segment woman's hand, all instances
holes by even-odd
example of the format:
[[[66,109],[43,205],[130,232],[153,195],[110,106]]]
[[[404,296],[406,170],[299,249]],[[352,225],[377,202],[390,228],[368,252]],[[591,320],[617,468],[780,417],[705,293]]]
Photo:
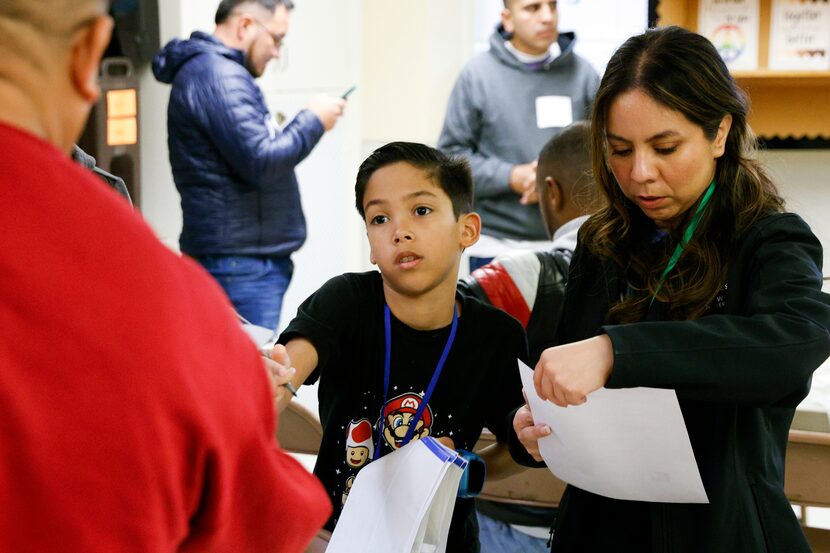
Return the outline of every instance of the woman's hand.
[[[528,405],[523,405],[516,413],[514,417],[513,424],[514,429],[520,442],[532,457],[537,461],[543,461],[538,444],[538,440],[551,434],[551,430],[549,426],[544,424],[535,425],[531,411]]]
[[[538,395],[542,398],[562,407],[585,403],[588,394],[604,386],[612,371],[614,359],[612,344],[609,337],[605,334],[588,339],[547,349],[542,354],[534,372],[534,384]]]

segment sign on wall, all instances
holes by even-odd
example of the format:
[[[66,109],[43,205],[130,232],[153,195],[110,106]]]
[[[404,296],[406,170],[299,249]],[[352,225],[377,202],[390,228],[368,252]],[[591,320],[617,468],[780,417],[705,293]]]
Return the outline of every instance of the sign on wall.
[[[715,45],[724,61],[731,70],[757,70],[759,63],[759,0],[702,0],[699,5],[698,22],[699,33],[707,38]]]

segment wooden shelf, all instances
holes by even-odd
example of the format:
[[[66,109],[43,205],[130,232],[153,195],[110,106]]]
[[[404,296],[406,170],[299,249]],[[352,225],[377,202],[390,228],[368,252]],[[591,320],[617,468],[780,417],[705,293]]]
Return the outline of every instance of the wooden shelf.
[[[772,86],[826,86],[830,85],[830,71],[786,71],[761,69],[754,71],[734,71],[733,75],[737,81],[748,83],[756,82]]]
[[[756,134],[765,138],[803,137],[808,138],[830,138],[830,71],[781,71],[768,69],[770,17],[772,0],[760,0],[759,59],[759,69],[754,71],[735,71],[733,75],[740,86],[749,93],[752,104],[749,121]],[[657,7],[658,25],[677,25],[697,31],[699,0],[660,0]]]

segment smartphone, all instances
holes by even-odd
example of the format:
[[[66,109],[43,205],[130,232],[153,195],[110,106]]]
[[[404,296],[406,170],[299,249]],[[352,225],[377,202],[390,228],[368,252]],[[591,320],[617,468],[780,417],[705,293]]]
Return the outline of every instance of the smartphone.
[[[356,85],[352,86],[341,95],[341,99],[346,100],[351,93],[356,89]]]

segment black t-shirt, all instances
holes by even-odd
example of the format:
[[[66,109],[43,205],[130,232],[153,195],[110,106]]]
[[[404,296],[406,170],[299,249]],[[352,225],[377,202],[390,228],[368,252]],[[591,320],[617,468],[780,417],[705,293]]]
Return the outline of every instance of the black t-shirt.
[[[297,316],[279,338],[283,345],[293,337],[302,336],[311,341],[318,353],[318,366],[305,383],[310,384],[320,378],[319,405],[323,437],[314,472],[328,490],[335,511],[327,526],[330,530],[337,521],[354,477],[361,468],[371,461],[378,443],[378,426],[383,400],[384,372],[384,297],[381,274],[374,272],[350,273],[331,279],[299,307]],[[506,441],[511,422],[509,413],[523,402],[516,358],[527,360],[527,348],[521,324],[503,312],[470,297],[459,295],[460,308],[456,336],[434,392],[416,428],[414,439],[427,436],[452,438],[457,449],[472,450],[484,425],[500,440]],[[391,318],[392,333],[390,383],[384,415],[384,434],[379,455],[391,452],[392,431],[402,438],[428,386],[450,333],[450,326],[430,331],[414,330],[396,319],[393,314]],[[448,551],[478,551],[477,528],[471,500],[457,500],[450,531]]]

